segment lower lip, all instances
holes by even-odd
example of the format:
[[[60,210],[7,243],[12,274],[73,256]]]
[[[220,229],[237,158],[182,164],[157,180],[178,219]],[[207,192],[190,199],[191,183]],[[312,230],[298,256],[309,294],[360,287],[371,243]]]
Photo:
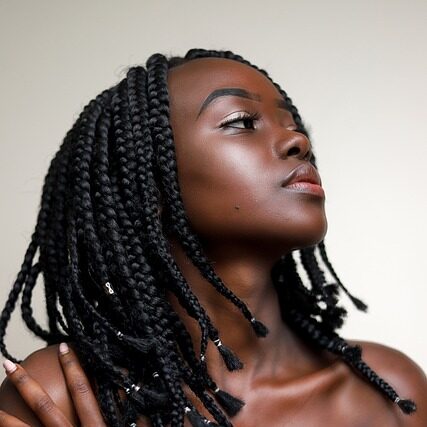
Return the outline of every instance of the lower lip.
[[[297,192],[311,194],[320,197],[325,197],[325,194],[323,189],[320,185],[312,183],[306,182],[295,182],[297,183],[290,184],[285,186],[284,188]]]

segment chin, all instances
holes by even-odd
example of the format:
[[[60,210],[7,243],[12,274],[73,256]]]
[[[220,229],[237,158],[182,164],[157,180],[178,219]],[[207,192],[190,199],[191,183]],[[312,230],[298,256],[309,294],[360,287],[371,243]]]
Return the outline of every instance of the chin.
[[[325,216],[317,218],[315,221],[300,222],[293,227],[292,232],[288,232],[284,231],[282,235],[284,246],[290,247],[293,250],[302,249],[316,245],[323,240],[327,232],[328,224]]]
[[[305,240],[304,244],[299,247],[299,249],[306,247],[317,245],[319,243],[323,240],[327,232],[328,224],[325,216],[323,219],[319,221],[312,227],[307,227],[306,233],[302,236],[306,239]]]

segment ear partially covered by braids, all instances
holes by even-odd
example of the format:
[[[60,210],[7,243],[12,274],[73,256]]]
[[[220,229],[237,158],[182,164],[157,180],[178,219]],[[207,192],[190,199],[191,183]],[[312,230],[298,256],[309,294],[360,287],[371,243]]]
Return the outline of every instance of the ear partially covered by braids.
[[[241,409],[243,401],[218,388],[207,370],[205,356],[208,343],[214,343],[229,370],[243,368],[240,359],[221,341],[220,334],[181,273],[170,251],[165,229],[175,234],[193,263],[216,290],[237,307],[259,337],[267,335],[267,328],[253,316],[248,306],[233,294],[216,274],[186,216],[178,184],[173,135],[169,120],[168,71],[171,67],[202,57],[217,57],[238,61],[257,69],[271,80],[268,74],[232,52],[191,49],[185,57],[166,58],[158,53],[150,57],[146,67],[133,67],[119,84],[105,91],[87,105],[68,134],[51,164],[45,181],[37,224],[19,273],[0,317],[0,348],[4,356],[14,360],[5,347],[5,331],[20,294],[22,293],[22,315],[29,328],[49,344],[66,340],[74,342],[88,373],[96,379],[98,399],[105,418],[110,426],[135,425],[138,416],[143,415],[154,426],[183,427],[185,417],[195,426],[233,426],[229,419]],[[272,270],[284,318],[304,339],[338,355],[408,414],[416,409],[414,403],[402,399],[362,361],[360,349],[349,345],[335,333],[344,320],[345,310],[338,306],[338,287],[342,288],[360,309],[367,309],[362,302],[350,295],[337,276],[328,259],[323,242],[318,247],[301,250],[301,262],[310,280],[309,288],[301,280],[292,254],[283,257]],[[31,297],[40,272],[44,279],[49,330],[44,330],[33,317]],[[200,353],[196,352],[190,334],[166,297],[167,292],[174,294],[181,305],[199,326],[201,334]],[[300,132],[307,133],[299,113],[286,93],[272,81],[286,101]],[[327,283],[316,256],[321,258],[336,283]],[[198,399],[215,422],[200,415],[193,400]],[[120,396],[121,389],[127,395],[124,401]],[[185,389],[192,391],[192,401]]]

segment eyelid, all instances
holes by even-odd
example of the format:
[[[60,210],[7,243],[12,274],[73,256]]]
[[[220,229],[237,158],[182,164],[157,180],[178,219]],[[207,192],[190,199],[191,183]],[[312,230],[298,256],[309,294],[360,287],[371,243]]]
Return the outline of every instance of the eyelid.
[[[260,118],[260,114],[258,112],[238,111],[240,112],[235,112],[228,115],[223,119],[219,126],[220,127],[224,127],[229,124],[240,121],[247,120],[257,120]]]
[[[228,114],[222,121],[219,126],[221,128],[226,127],[231,124],[246,120],[258,121],[262,118],[259,112],[238,111]],[[286,129],[293,132],[299,132],[298,124],[293,123],[286,126]]]

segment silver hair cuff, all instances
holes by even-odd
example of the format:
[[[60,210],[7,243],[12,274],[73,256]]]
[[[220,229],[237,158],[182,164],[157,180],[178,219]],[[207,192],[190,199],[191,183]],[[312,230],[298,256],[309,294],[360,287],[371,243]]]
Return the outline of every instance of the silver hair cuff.
[[[220,339],[219,338],[215,340],[214,341],[215,345],[218,347],[222,346],[222,343]]]
[[[132,384],[130,388],[125,388],[125,390],[126,394],[130,394],[132,390],[136,392],[138,392],[140,390],[140,386],[136,385],[137,384]]]
[[[106,282],[104,285],[110,295],[115,293],[114,292],[114,291],[110,282]]]

